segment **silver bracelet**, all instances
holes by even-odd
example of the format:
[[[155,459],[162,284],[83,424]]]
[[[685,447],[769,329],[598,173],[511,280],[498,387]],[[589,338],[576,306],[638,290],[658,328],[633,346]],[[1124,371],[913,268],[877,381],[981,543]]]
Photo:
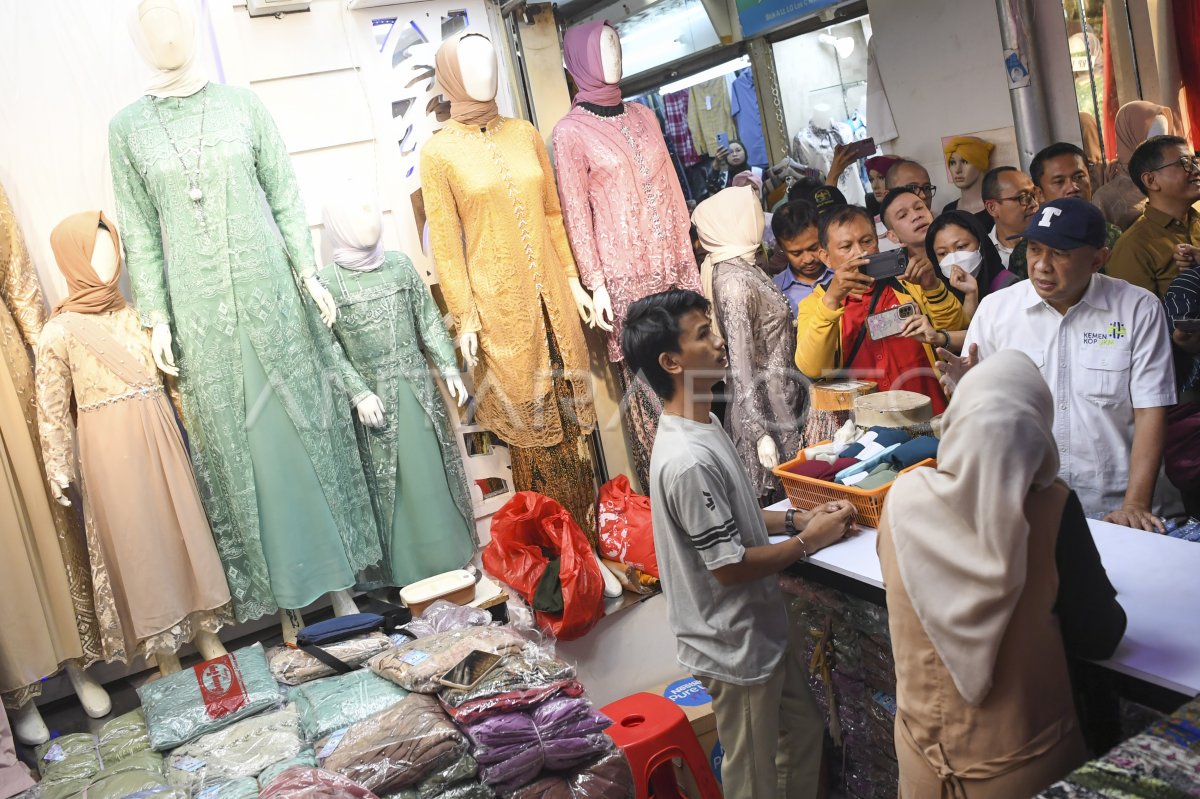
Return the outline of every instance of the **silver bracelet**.
[[[800,543],[802,550],[802,555],[801,560],[807,560],[808,558],[807,547],[801,536],[798,533],[794,538]]]

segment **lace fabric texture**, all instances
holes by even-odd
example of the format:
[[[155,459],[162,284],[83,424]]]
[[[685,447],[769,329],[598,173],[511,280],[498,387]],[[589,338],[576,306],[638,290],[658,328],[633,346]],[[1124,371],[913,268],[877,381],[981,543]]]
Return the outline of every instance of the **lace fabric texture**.
[[[527,121],[497,117],[483,131],[452,120],[421,149],[422,196],[429,222],[431,245],[443,294],[458,333],[478,332],[480,363],[473,371],[478,423],[517,447],[553,446],[563,440],[562,422],[556,407],[542,304],[547,311],[573,391],[580,427],[589,434],[595,425],[586,345],[567,279],[578,275],[569,246],[547,151],[537,130]]]
[[[727,406],[726,427],[758,495],[768,494],[778,486],[778,480],[758,461],[757,442],[766,434],[775,440],[781,462],[794,456],[802,446],[802,413],[807,396],[794,363],[796,334],[788,301],[771,279],[752,260],[741,258],[718,263],[714,275],[714,305],[726,339],[732,396]]]
[[[623,361],[619,337],[629,306],[640,298],[675,287],[701,291],[699,275],[691,244],[689,212],[654,112],[639,103],[626,103],[624,113],[604,118],[575,105],[555,126],[553,136],[559,194],[564,222],[584,287],[594,290],[603,283],[613,304],[614,329],[607,337],[608,360]]]
[[[346,674],[328,677],[302,685],[291,692],[290,701],[299,713],[301,730],[305,740],[312,741],[355,723],[398,702],[409,694],[403,688],[367,670],[357,670]]]
[[[0,548],[0,603],[11,623],[0,645],[0,696],[5,706],[15,710],[42,693],[40,679],[54,672],[64,660],[77,659],[81,666],[91,665],[102,657],[100,629],[93,602],[83,521],[76,502],[72,508],[63,507],[50,498],[38,442],[35,382],[28,348],[35,346],[46,318],[46,309],[33,266],[4,189],[0,186],[0,432],[0,474],[6,475],[10,489],[0,496],[0,513],[13,509],[5,524],[13,524],[11,550]]]
[[[379,562],[381,554],[345,398],[334,384],[333,338],[324,330],[296,278],[315,274],[311,239],[300,194],[285,146],[270,116],[253,92],[211,83],[191,97],[157,99],[144,96],[122,110],[109,123],[110,160],[130,282],[142,325],[170,323],[180,374],[179,384],[195,473],[223,563],[239,621],[259,617],[278,609],[264,555],[260,509],[247,431],[247,409],[262,397],[245,397],[242,340],[247,341],[300,439],[322,488],[351,568],[356,571]],[[192,201],[186,164],[200,163],[201,202]],[[265,194],[275,224],[263,213],[259,190]]]
[[[254,777],[274,763],[297,756],[303,748],[299,730],[299,714],[293,705],[280,710],[246,718],[222,730],[205,735],[177,748],[166,760],[168,779],[173,786],[193,791],[206,783]]]

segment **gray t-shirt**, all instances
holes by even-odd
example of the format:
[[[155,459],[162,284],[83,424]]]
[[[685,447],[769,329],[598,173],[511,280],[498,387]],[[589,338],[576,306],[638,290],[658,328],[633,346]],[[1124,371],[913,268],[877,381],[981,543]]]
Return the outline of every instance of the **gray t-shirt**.
[[[746,547],[769,545],[769,538],[751,485],[729,437],[714,416],[707,424],[668,414],[661,415],[650,464],[652,520],[657,559],[668,607],[668,619],[677,638],[677,658],[693,674],[743,686],[767,681],[782,656],[788,639],[788,618],[775,576],[731,586],[722,586],[710,571],[742,560]]]

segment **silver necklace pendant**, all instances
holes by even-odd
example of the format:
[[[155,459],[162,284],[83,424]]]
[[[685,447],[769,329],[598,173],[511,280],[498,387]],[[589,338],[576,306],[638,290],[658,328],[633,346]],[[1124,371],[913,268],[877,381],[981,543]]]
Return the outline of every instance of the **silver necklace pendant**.
[[[203,198],[203,191],[197,186],[193,185],[189,191],[189,196],[193,202],[200,203]]]

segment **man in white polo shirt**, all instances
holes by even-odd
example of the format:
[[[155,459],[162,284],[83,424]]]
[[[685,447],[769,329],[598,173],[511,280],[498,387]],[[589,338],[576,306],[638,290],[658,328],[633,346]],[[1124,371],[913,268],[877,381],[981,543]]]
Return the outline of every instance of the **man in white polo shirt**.
[[[1182,511],[1177,491],[1160,475],[1168,406],[1176,404],[1176,393],[1168,327],[1162,306],[1153,293],[1098,273],[1108,255],[1105,219],[1096,207],[1078,198],[1062,198],[1046,204],[1032,217],[1023,235],[1028,243],[1029,279],[983,299],[971,323],[961,359],[945,350],[938,351],[948,389],[974,363],[1002,349],[1020,349],[1036,362],[1054,397],[1056,408],[1053,429],[1061,460],[1060,477],[1077,493],[1088,516],[1135,528],[1163,531],[1162,515]]]

